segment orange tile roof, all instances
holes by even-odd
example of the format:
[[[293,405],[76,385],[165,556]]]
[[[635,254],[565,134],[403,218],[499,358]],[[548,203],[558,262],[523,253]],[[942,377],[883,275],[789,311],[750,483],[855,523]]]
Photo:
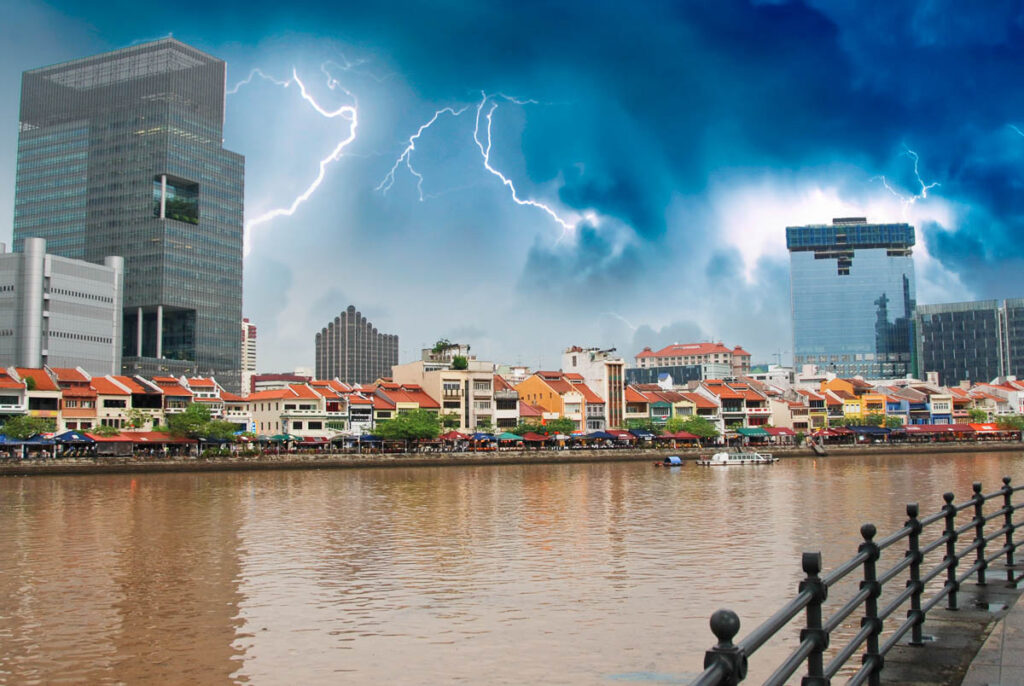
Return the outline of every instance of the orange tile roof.
[[[4,371],[0,370],[0,388],[5,388],[9,389],[14,388],[21,389],[25,389],[25,383],[16,381]]]
[[[15,368],[18,374],[24,381],[31,377],[35,382],[35,390],[44,391],[55,391],[60,390],[44,369]]]
[[[73,386],[62,390],[62,396],[65,398],[93,398],[97,397],[97,392],[89,386]]]
[[[743,394],[735,391],[722,381],[718,380],[706,380],[703,385],[708,391],[721,398],[726,399],[744,399]]]
[[[77,369],[73,368],[61,368],[51,367],[50,369],[57,378],[57,381],[61,383],[71,383],[75,382],[84,383],[88,382],[88,378]]]
[[[322,397],[310,387],[304,384],[290,384],[289,389],[294,393],[297,398],[307,400],[318,400]]]
[[[636,388],[632,385],[628,385],[625,390],[625,401],[629,403],[646,403],[650,401]]]
[[[496,373],[493,377],[493,385],[495,391],[504,391],[515,390],[515,388],[502,376]]]
[[[657,351],[653,351],[646,349],[634,357],[638,358],[650,358],[687,356],[715,354],[733,354],[734,351],[726,347],[721,343],[692,343],[688,344],[674,344]]]
[[[190,387],[203,388],[215,388],[214,380],[207,378],[191,378],[186,381]]]
[[[382,386],[383,392],[391,404],[396,404],[400,402],[407,403],[416,403],[421,408],[429,409],[440,408],[440,404],[423,390],[420,386],[413,384],[402,385],[397,388],[390,388],[390,384],[386,389]]]
[[[543,414],[543,410],[520,399],[519,404],[519,411],[520,417],[541,417]]]
[[[105,377],[93,377],[90,382],[91,387],[99,394],[108,395],[117,395],[121,396],[130,395],[130,393],[113,381]]]
[[[220,394],[221,399],[227,402],[248,402],[248,399],[237,395],[227,391],[221,391]]]
[[[131,393],[136,393],[143,394],[156,392],[149,387],[141,384],[136,380],[131,377],[125,376],[115,376],[110,377],[127,387]]]
[[[575,389],[581,392],[586,403],[595,404],[605,404],[604,400],[584,383],[573,384]]]
[[[581,381],[585,380],[583,376],[577,373],[565,373],[562,375],[564,379],[574,382]]]
[[[711,400],[698,393],[683,392],[681,394],[695,404],[698,409],[711,409],[716,408],[719,406]]]
[[[732,351],[734,355],[741,356],[746,356],[750,358],[751,354],[747,352],[740,346],[736,346]]]

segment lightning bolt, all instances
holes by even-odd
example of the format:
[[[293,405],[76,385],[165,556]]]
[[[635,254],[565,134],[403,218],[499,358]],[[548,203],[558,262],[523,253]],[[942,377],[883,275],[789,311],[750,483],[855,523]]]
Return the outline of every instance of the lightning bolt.
[[[565,220],[549,206],[538,201],[520,198],[513,182],[491,164],[490,155],[492,144],[492,129],[493,115],[499,104],[485,92],[481,92],[482,98],[476,109],[476,114],[473,138],[482,155],[485,168],[492,174],[500,179],[509,190],[513,201],[518,205],[535,207],[546,213],[563,228],[563,238],[566,233],[572,232],[577,226],[580,220],[572,222]],[[480,125],[481,115],[490,99],[490,106],[484,116],[486,120],[486,144],[480,139]],[[517,104],[526,104],[508,97],[498,95]]]
[[[920,186],[920,191],[916,194],[909,197],[893,188],[884,176],[873,177],[880,180],[885,188],[893,195],[899,199],[904,206],[905,209],[914,204],[919,200],[927,199],[929,190],[936,187],[940,186],[940,182],[933,182],[927,185],[921,177],[919,169],[919,155],[904,144],[904,150],[901,154],[912,159],[915,176]]]
[[[413,167],[411,157],[415,149],[416,142],[426,130],[430,128],[443,114],[448,113],[455,117],[457,117],[467,110],[469,106],[465,106],[457,110],[451,107],[446,107],[436,111],[429,121],[421,125],[409,139],[407,145],[384,178],[375,189],[385,195],[394,184],[396,171],[403,162],[408,170],[417,180],[417,186],[420,203],[426,199],[423,189],[424,177]]]
[[[287,207],[275,208],[250,220],[245,224],[246,254],[249,248],[248,241],[253,228],[279,217],[291,215],[316,192],[326,176],[327,168],[341,158],[346,147],[355,140],[358,124],[358,115],[357,104],[343,105],[333,111],[321,106],[309,92],[293,67],[291,79],[281,80],[268,75],[259,69],[253,69],[246,78],[227,91],[226,94],[234,94],[243,86],[251,83],[254,78],[258,77],[280,87],[287,88],[296,85],[302,98],[319,114],[327,119],[342,118],[350,122],[348,135],[338,142],[330,153],[319,162],[317,174],[311,183]],[[326,76],[328,89],[333,90],[340,90],[355,101],[355,97],[330,74],[327,62],[321,65],[321,72]]]

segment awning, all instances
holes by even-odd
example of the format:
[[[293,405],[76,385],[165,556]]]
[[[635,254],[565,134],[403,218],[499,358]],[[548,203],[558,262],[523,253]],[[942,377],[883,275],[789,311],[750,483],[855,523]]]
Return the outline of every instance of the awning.
[[[892,431],[889,429],[877,426],[866,425],[862,426],[853,426],[847,427],[856,434],[863,435],[887,435]]]
[[[526,432],[522,437],[524,441],[533,442],[545,442],[549,439],[546,436],[538,434],[534,432]]]
[[[968,424],[976,433],[990,433],[1003,431],[995,424],[989,423],[972,423]]]
[[[53,437],[57,443],[66,444],[94,444],[96,441],[89,437],[81,433],[74,431],[67,431]]]
[[[303,437],[301,441],[299,445],[312,446],[326,445],[330,440],[325,437]]]
[[[631,441],[637,439],[634,435],[628,431],[622,430],[610,429],[606,432],[612,435],[616,438],[620,440],[629,440]]]
[[[637,438],[644,439],[651,439],[655,438],[655,435],[649,431],[642,429],[632,429],[628,432]]]
[[[33,445],[50,446],[55,444],[54,439],[46,438],[40,434],[37,434],[21,442],[26,445]]]
[[[764,427],[764,429],[769,435],[777,437],[784,436],[795,436],[796,432],[792,429],[785,427]]]
[[[496,437],[498,441],[519,441],[523,440],[523,437],[513,433],[509,432],[503,432]]]
[[[474,441],[490,441],[494,440],[494,436],[490,434],[481,432],[476,432],[470,437]]]
[[[442,440],[469,440],[469,436],[466,435],[454,430],[453,430],[443,434],[439,438]]]
[[[739,434],[748,437],[766,437],[770,435],[765,429],[758,427],[739,427],[734,430]]]
[[[698,440],[697,436],[691,433],[684,431],[680,431],[674,433],[666,432],[659,437],[660,439],[675,440]]]
[[[969,424],[916,424],[914,425],[907,425],[901,428],[908,433],[915,434],[963,433],[976,433]]]
[[[617,438],[610,433],[602,431],[596,431],[586,435],[585,438],[589,439],[604,440],[612,439]]]

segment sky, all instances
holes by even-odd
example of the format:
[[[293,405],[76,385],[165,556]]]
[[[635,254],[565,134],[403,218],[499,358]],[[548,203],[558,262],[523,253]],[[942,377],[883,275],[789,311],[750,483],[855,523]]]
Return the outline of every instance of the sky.
[[[859,215],[878,222],[908,221],[916,227],[917,300],[921,304],[1024,296],[1024,88],[1024,6],[1019,2],[846,0],[673,2],[578,1],[289,3],[271,2],[41,2],[3,0],[0,34],[0,241],[11,241],[20,80],[22,71],[170,35],[227,61],[225,147],[246,156],[246,240],[244,314],[259,326],[258,370],[284,371],[313,364],[314,335],[351,303],[381,331],[399,335],[401,363],[442,337],[468,344],[480,359],[554,369],[568,346],[615,347],[629,362],[644,346],[716,340],[751,351],[755,362],[789,362],[792,345],[785,227]]]

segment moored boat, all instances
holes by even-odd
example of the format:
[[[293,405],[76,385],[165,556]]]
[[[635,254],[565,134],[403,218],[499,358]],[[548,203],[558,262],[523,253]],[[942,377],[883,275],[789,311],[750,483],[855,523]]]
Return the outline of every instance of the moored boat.
[[[659,462],[654,462],[655,466],[668,467],[679,467],[684,465],[682,459],[678,456],[667,456],[663,461]]]
[[[703,456],[695,462],[700,466],[723,466],[749,464],[771,464],[777,462],[778,458],[769,453],[761,453],[754,451],[733,450],[731,451],[722,451],[715,453],[709,457]]]

